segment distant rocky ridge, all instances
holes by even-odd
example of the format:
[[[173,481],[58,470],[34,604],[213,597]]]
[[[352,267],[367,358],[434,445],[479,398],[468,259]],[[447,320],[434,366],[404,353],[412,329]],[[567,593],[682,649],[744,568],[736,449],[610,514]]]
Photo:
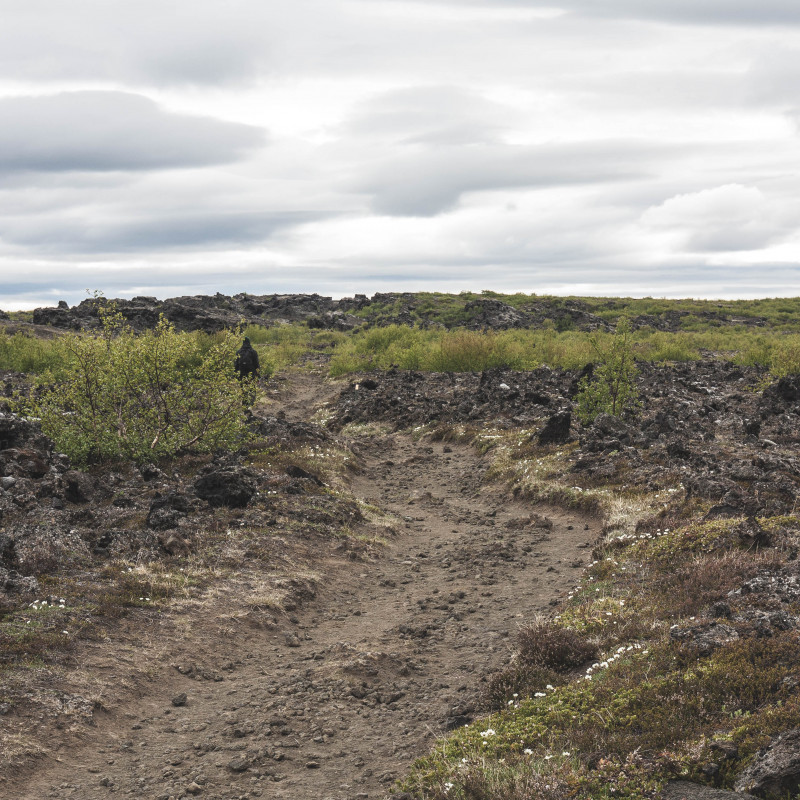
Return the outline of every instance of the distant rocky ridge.
[[[117,308],[134,329],[143,330],[155,326],[161,314],[181,330],[202,330],[210,333],[233,327],[240,323],[269,325],[278,322],[310,322],[313,327],[349,329],[362,323],[349,312],[370,301],[362,295],[337,301],[317,294],[281,295],[251,295],[245,293],[229,296],[218,293],[212,296],[200,295],[179,297],[161,301],[154,297],[138,296],[130,300],[116,299]],[[33,323],[72,330],[83,330],[97,326],[99,322],[98,305],[96,299],[90,298],[71,308],[62,300],[57,307],[39,308],[33,311]]]
[[[377,293],[370,297],[360,294],[338,300],[317,294],[282,294],[256,295],[242,293],[230,296],[218,294],[185,296],[163,300],[144,296],[114,300],[122,314],[137,331],[153,327],[161,314],[181,330],[202,330],[210,333],[235,326],[241,322],[268,326],[285,322],[304,322],[313,328],[332,330],[351,330],[363,325],[376,326],[403,324],[425,327],[436,326],[499,330],[534,328],[551,325],[559,330],[606,331],[614,327],[609,320],[594,313],[587,303],[579,299],[534,298],[520,306],[508,304],[498,299],[483,297],[468,299],[461,305],[431,303],[428,295],[412,293]],[[679,331],[686,316],[695,316],[714,325],[764,325],[766,320],[756,317],[734,317],[723,312],[668,310],[660,314],[642,314],[632,319],[633,328],[649,328],[664,331]],[[99,324],[97,301],[91,298],[71,307],[63,300],[55,307],[38,308],[33,313],[33,324],[71,330],[85,330]],[[608,300],[607,310],[613,311],[618,301]]]

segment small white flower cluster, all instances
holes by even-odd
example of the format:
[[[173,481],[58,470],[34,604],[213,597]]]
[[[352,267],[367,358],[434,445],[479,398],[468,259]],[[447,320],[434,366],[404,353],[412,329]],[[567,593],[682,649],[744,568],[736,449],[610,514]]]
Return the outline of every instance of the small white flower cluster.
[[[643,646],[639,642],[631,645],[619,647],[614,653],[602,661],[593,663],[590,667],[588,667],[584,676],[584,680],[592,680],[592,675],[596,670],[605,669],[611,665],[615,661],[619,659],[624,655],[630,652],[642,650]],[[648,654],[650,650],[644,649],[643,654]]]
[[[652,540],[670,533],[670,529],[667,528],[663,530],[658,530],[654,533],[645,533],[637,535],[635,534],[622,534],[610,540],[616,542],[629,541]]]
[[[32,610],[36,611],[48,608],[56,608],[65,609],[65,602],[64,598],[59,598],[58,601],[54,600],[50,602],[46,599],[36,600],[29,605]]]
[[[534,697],[541,698],[539,697],[544,697],[546,696],[546,692],[536,692],[535,694],[534,692]],[[555,691],[554,685],[548,684],[547,683],[546,688],[549,691]]]
[[[484,731],[480,731],[480,736],[484,739],[483,744],[486,745],[488,744],[488,739],[496,734],[496,730],[489,728]]]

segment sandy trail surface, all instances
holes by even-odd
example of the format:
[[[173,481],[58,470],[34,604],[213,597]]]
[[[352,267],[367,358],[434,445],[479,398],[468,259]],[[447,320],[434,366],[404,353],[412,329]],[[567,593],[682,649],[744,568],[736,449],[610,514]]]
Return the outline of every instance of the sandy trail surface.
[[[152,800],[185,797],[232,798],[383,798],[416,757],[425,754],[437,736],[484,713],[480,697],[488,673],[507,662],[517,628],[575,585],[601,529],[598,520],[556,509],[524,505],[481,481],[488,462],[468,446],[415,440],[401,433],[362,438],[356,445],[365,467],[351,478],[354,494],[392,514],[397,521],[376,554],[359,560],[333,543],[309,555],[317,581],[307,597],[299,590],[297,607],[261,625],[255,617],[238,618],[236,586],[221,584],[198,603],[165,615],[123,646],[111,641],[88,643],[83,654],[87,669],[112,669],[124,686],[125,659],[149,658],[148,677],[114,697],[113,688],[93,727],[52,747],[52,756],[41,760],[36,770],[0,787],[0,797],[29,800],[47,797],[92,799],[120,795]],[[307,418],[332,390],[313,374],[301,373],[282,393],[284,414],[293,419]]]

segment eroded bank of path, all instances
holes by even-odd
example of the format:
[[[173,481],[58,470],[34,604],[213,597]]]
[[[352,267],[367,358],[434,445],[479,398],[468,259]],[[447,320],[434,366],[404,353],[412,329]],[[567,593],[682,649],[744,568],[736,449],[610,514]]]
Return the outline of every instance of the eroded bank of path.
[[[157,633],[151,647],[163,647],[166,654],[139,696],[103,715],[83,742],[63,749],[23,784],[6,787],[7,798],[106,798],[113,795],[162,800],[192,796],[212,798],[382,798],[415,758],[425,753],[437,736],[480,715],[481,677],[508,660],[516,628],[574,585],[600,532],[598,521],[556,509],[526,506],[481,483],[484,464],[471,448],[391,434],[358,443],[366,467],[352,479],[356,495],[395,514],[398,522],[381,555],[369,562],[350,561],[335,550],[320,554],[318,596],[282,618],[280,627],[231,629],[227,592],[204,604],[201,618],[185,618],[178,642],[159,642]]]

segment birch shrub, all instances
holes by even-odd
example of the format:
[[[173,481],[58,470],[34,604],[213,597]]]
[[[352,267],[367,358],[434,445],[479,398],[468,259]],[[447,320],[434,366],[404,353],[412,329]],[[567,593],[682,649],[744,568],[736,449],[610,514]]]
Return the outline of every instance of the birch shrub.
[[[638,404],[638,393],[636,385],[637,371],[632,344],[632,334],[630,321],[623,317],[619,322],[609,345],[603,348],[595,337],[589,337],[599,362],[590,378],[582,379],[577,397],[577,412],[580,420],[586,424],[591,423],[601,413],[619,416],[636,408]]]
[[[100,306],[101,325],[96,332],[66,335],[63,341],[65,361],[57,381],[45,375],[28,411],[41,419],[42,430],[54,440],[58,448],[78,464],[108,459],[143,461],[155,460],[189,450],[204,452],[237,446],[247,435],[243,391],[253,390],[238,380],[233,366],[240,338],[237,331],[220,332],[211,346],[201,346],[195,336],[177,331],[163,316],[155,328],[137,335],[110,303]]]

